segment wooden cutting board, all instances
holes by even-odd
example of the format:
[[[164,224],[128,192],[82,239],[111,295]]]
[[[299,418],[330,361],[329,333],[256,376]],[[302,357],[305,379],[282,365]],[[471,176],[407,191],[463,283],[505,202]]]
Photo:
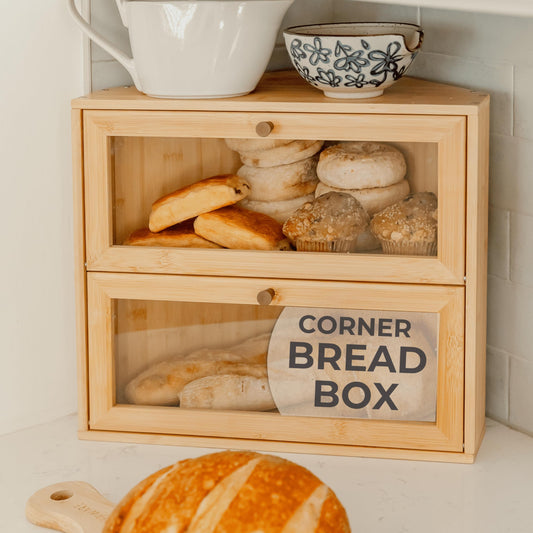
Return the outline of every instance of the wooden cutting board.
[[[53,529],[66,533],[101,533],[106,520],[115,505],[107,500],[93,487],[85,482],[74,481],[54,484],[39,490],[29,498],[26,507],[26,515],[29,521],[36,525]]]

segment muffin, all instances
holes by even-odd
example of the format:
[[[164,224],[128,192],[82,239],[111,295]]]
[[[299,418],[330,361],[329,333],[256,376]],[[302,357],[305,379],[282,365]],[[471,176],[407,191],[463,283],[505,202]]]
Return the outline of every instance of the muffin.
[[[370,224],[371,231],[381,243],[383,251],[388,254],[415,255],[437,255],[437,223],[438,219],[437,204],[437,197],[430,191],[410,194],[400,201],[382,210],[373,217]]]
[[[358,200],[346,193],[330,192],[304,204],[287,219],[283,226],[283,232],[295,247],[299,251],[353,252],[356,248],[358,237],[368,228],[369,216]]]

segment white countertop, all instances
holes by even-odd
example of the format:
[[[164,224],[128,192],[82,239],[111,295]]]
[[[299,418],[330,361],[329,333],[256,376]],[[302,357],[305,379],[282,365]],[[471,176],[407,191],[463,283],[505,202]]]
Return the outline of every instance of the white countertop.
[[[533,533],[533,439],[488,419],[486,435],[475,463],[471,465],[294,454],[277,454],[308,468],[333,489],[347,510],[353,533],[426,533]],[[0,437],[0,532],[18,533],[46,531],[27,522],[24,515],[25,502],[32,493],[45,486],[65,480],[85,481],[93,485],[109,500],[116,502],[139,481],[158,469],[182,459],[216,451],[209,449],[80,441],[76,434],[77,421],[74,415],[49,423]]]

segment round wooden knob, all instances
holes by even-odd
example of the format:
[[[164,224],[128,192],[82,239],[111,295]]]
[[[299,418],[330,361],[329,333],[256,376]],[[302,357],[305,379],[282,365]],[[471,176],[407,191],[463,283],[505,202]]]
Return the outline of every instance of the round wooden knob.
[[[257,300],[260,305],[270,305],[275,295],[275,290],[271,288],[261,291],[257,294]]]
[[[273,123],[269,121],[262,121],[264,122],[259,122],[256,126],[256,133],[261,137],[267,137],[272,131],[274,127]]]

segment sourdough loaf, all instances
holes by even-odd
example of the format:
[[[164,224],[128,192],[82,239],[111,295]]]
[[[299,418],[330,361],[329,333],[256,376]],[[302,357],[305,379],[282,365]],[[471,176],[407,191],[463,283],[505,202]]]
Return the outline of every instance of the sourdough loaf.
[[[350,533],[350,527],[346,512],[334,492],[310,471],[297,464],[279,457],[245,451],[225,451],[184,460],[151,475],[131,490],[115,508],[104,526],[103,533],[328,533]]]

